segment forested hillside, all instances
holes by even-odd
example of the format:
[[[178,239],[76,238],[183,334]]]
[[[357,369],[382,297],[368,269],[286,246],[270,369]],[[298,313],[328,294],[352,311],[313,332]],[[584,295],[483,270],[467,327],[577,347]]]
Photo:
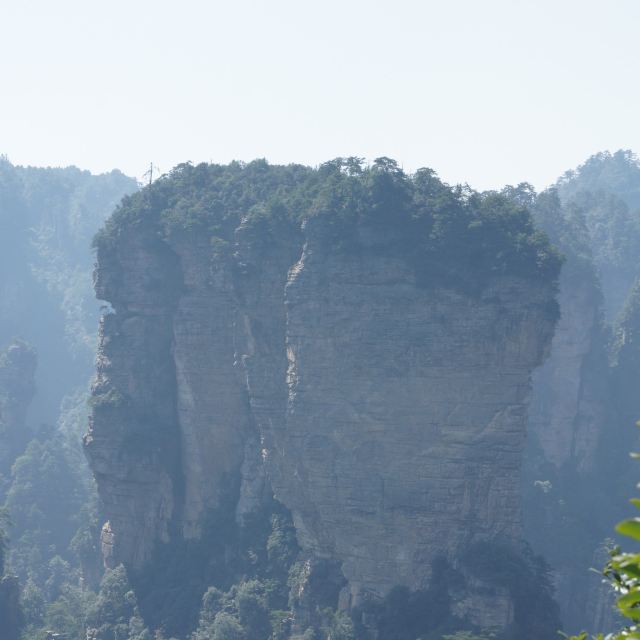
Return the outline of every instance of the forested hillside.
[[[1,523],[6,578],[0,584],[0,611],[0,638],[12,640],[20,616],[29,626],[42,626],[55,609],[48,614],[46,609],[61,598],[83,598],[80,579],[96,584],[100,578],[100,565],[90,529],[95,515],[95,493],[79,442],[87,421],[87,401],[95,351],[99,307],[92,290],[93,255],[90,245],[93,236],[122,197],[138,188],[136,182],[117,171],[97,176],[76,168],[48,169],[13,166],[7,159],[0,159],[0,500],[6,516]],[[17,584],[11,574],[18,575],[22,592],[22,615],[17,616]],[[64,614],[73,617],[72,609]]]

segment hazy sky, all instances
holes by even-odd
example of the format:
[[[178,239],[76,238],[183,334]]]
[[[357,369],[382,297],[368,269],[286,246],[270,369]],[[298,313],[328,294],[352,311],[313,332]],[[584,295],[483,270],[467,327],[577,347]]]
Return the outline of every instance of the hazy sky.
[[[265,157],[271,162],[316,164],[340,155],[391,156],[409,170],[430,165],[448,182],[467,182],[479,189],[527,180],[541,188],[597,150],[631,148],[640,152],[640,0],[315,0],[173,0],[0,0],[0,151],[16,164],[75,165],[100,172],[116,167],[140,178],[151,161],[165,171],[183,160],[225,162]]]

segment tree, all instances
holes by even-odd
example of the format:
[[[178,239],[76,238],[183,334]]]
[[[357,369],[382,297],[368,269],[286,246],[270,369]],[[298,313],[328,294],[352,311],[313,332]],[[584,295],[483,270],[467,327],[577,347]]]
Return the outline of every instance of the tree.
[[[327,610],[324,615],[325,623],[323,626],[323,630],[328,640],[355,640],[355,632],[353,623],[350,617],[344,612],[335,612],[331,610]]]
[[[98,640],[128,640],[133,637],[142,639],[150,636],[145,628],[138,610],[136,597],[129,582],[125,568],[121,565],[116,568],[106,572],[101,584],[100,591],[94,605],[90,608],[87,622],[93,636]]]
[[[271,625],[264,587],[258,580],[253,580],[241,584],[238,588],[236,596],[236,604],[240,621],[247,633],[248,637],[258,639],[267,639],[271,634]]]
[[[212,640],[247,640],[247,637],[240,623],[236,617],[225,612],[221,612],[216,617],[213,626],[213,633]]]

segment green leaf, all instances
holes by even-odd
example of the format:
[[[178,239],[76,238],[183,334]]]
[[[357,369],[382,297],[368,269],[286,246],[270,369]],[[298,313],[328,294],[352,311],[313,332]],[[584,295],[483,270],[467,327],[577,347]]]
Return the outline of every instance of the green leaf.
[[[617,603],[620,608],[626,608],[633,607],[639,603],[640,603],[640,590],[635,590],[635,589],[623,596],[618,599]]]
[[[640,518],[635,518],[626,520],[618,524],[615,529],[619,533],[627,536],[632,538],[636,540],[640,540]]]

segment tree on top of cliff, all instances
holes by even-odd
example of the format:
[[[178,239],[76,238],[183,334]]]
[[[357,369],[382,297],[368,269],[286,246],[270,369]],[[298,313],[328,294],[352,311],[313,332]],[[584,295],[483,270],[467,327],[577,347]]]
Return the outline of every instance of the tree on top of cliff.
[[[323,164],[315,169],[299,165],[276,166],[261,160],[248,163],[181,165],[136,194],[126,197],[94,240],[94,245],[103,253],[117,249],[118,243],[134,232],[148,238],[162,238],[170,241],[175,234],[203,234],[214,241],[234,242],[234,232],[239,225],[261,224],[268,232],[260,235],[266,242],[290,230],[295,234],[306,220],[315,219],[314,229],[321,229],[328,247],[334,250],[361,250],[392,251],[409,259],[421,275],[437,279],[447,277],[455,283],[472,278],[474,287],[491,276],[503,274],[552,279],[557,276],[561,259],[544,234],[536,228],[526,204],[507,193],[477,192],[466,186],[450,186],[442,182],[431,169],[422,169],[407,175],[394,160],[382,157],[366,167],[360,158],[339,158]],[[369,229],[372,242],[365,248],[359,229]]]

